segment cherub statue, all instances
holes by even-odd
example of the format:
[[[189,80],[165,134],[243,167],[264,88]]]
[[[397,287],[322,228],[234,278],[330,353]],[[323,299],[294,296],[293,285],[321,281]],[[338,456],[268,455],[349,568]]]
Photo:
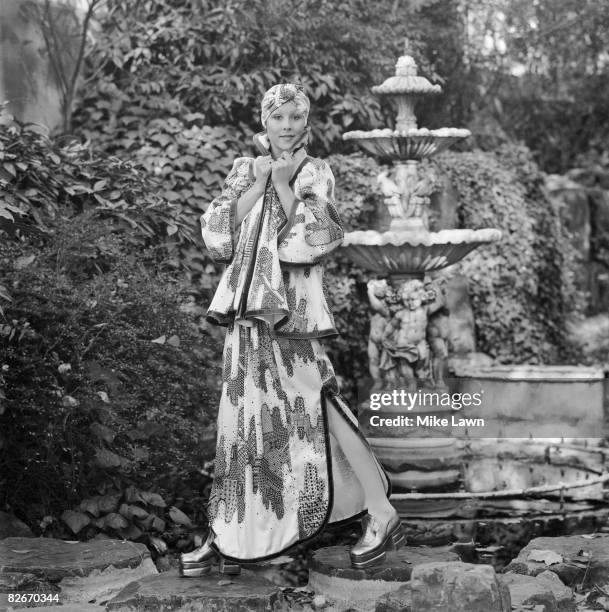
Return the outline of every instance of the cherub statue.
[[[424,285],[427,297],[428,319],[426,335],[431,351],[431,365],[435,388],[440,391],[448,389],[444,378],[448,360],[448,340],[450,331],[449,324],[449,312],[447,307],[446,288],[446,282],[444,278],[433,280],[427,280]]]
[[[428,317],[428,309],[425,303],[427,295],[422,281],[414,279],[405,282],[400,289],[400,295],[402,302],[402,308],[396,312],[384,328],[382,344],[384,350],[379,369],[386,371],[385,378],[406,387],[411,390],[415,390],[417,383],[421,386],[429,386],[431,377],[430,362],[430,351],[426,336]]]
[[[377,392],[383,389],[384,383],[384,378],[381,374],[380,365],[383,348],[382,344],[384,331],[391,317],[391,310],[389,300],[392,290],[385,279],[380,280],[372,280],[367,283],[367,290],[370,304],[374,312],[371,318],[368,346],[369,371],[373,381],[373,392]]]

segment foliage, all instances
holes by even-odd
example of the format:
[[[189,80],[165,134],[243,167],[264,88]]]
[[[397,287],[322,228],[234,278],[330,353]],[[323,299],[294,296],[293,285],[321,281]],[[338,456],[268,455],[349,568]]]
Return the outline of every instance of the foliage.
[[[0,206],[0,220],[4,220],[2,227],[11,232],[22,230],[49,232],[49,224],[60,214],[70,214],[87,211],[93,211],[92,218],[110,220],[115,230],[126,229],[135,230],[132,236],[139,246],[144,246],[156,235],[165,236],[173,233],[186,238],[185,224],[178,217],[177,210],[157,195],[154,183],[131,162],[114,157],[95,155],[86,146],[73,142],[62,146],[28,125],[23,125],[4,111],[0,117],[0,189],[3,197]],[[19,216],[19,222],[15,223],[15,215]]]
[[[1,444],[2,503],[40,530],[68,536],[55,520],[62,514],[63,521],[78,537],[87,538],[100,530],[136,540],[144,534],[169,540],[183,536],[183,516],[170,506],[182,509],[195,523],[205,523],[203,510],[209,476],[200,469],[214,453],[214,420],[219,386],[219,349],[213,340],[200,334],[181,287],[166,270],[166,264],[153,249],[133,251],[130,230],[113,228],[110,220],[101,221],[91,211],[68,219],[57,216],[47,238],[3,242],[0,248],[0,280],[13,295],[0,328],[2,433]]]
[[[462,261],[462,270],[470,280],[470,294],[475,314],[479,348],[502,362],[519,363],[568,363],[574,355],[567,336],[567,323],[583,311],[583,300],[575,285],[575,253],[566,230],[560,221],[559,213],[542,191],[542,177],[528,150],[522,146],[506,146],[494,154],[480,152],[464,153],[444,153],[437,159],[440,169],[448,174],[459,193],[459,214],[461,226],[470,228],[497,227],[503,232],[502,241],[482,247]]]
[[[337,3],[329,0],[301,0],[297,3],[261,0],[233,0],[229,2],[177,0],[145,0],[134,5],[126,0],[112,0],[108,15],[100,15],[101,29],[94,48],[87,57],[87,75],[92,83],[106,89],[111,82],[127,95],[132,104],[144,103],[148,107],[181,109],[204,114],[206,124],[242,126],[247,133],[259,129],[259,102],[264,91],[277,82],[294,81],[302,83],[312,101],[314,138],[324,150],[340,139],[340,132],[347,127],[359,128],[378,124],[381,118],[378,102],[369,90],[372,85],[393,73],[393,64],[402,47],[403,37],[416,31],[425,7],[445,5],[437,0],[420,0],[403,3],[386,0],[372,4],[358,0]],[[80,123],[86,125],[96,91],[96,87],[86,90]],[[434,67],[424,60],[425,71],[435,77]],[[423,46],[415,37],[414,47],[419,50]]]
[[[541,167],[547,172],[564,172],[592,149],[605,150],[609,126],[609,115],[605,101],[608,93],[606,50],[609,39],[609,9],[606,2],[590,0],[460,0],[462,21],[466,34],[463,40],[464,59],[470,68],[469,82],[476,86],[470,98],[472,117],[480,113],[493,115],[509,136],[521,139],[533,150]]]

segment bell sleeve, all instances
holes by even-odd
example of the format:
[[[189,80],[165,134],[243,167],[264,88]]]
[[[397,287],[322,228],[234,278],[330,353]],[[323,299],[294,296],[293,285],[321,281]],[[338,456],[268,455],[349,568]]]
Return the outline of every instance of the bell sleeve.
[[[334,250],[342,243],[344,234],[334,197],[334,177],[330,168],[325,162],[316,160],[316,164],[312,172],[303,172],[299,180],[295,203],[286,224],[278,233],[278,254],[281,262],[299,265],[314,264]]]
[[[221,195],[213,200],[206,211],[200,218],[202,237],[212,259],[218,263],[230,263],[233,257],[240,230],[236,226],[236,209],[239,198],[254,182],[250,158],[237,158],[224,183]]]

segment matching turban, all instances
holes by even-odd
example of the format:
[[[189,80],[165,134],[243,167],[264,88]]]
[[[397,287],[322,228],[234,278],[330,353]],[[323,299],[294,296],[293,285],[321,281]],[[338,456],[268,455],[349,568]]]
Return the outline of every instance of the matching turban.
[[[310,105],[309,99],[303,91],[301,86],[293,84],[279,84],[270,88],[264,95],[261,105],[261,123],[265,128],[268,117],[279,107],[288,102],[293,102],[299,110],[308,116]]]

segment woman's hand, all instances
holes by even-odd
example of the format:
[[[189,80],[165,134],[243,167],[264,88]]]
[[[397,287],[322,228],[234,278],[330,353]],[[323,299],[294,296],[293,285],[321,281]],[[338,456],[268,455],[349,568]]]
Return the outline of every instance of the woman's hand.
[[[276,188],[279,187],[288,186],[294,170],[295,163],[292,155],[285,151],[280,157],[271,164],[272,170],[272,181]]]
[[[257,187],[264,189],[268,177],[271,172],[272,166],[272,159],[270,155],[268,156],[259,156],[255,158],[254,163],[254,174],[256,181]]]

